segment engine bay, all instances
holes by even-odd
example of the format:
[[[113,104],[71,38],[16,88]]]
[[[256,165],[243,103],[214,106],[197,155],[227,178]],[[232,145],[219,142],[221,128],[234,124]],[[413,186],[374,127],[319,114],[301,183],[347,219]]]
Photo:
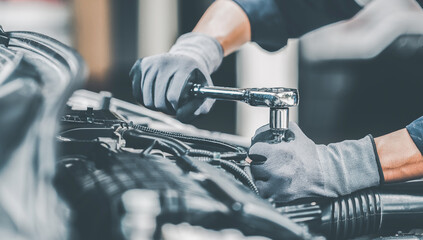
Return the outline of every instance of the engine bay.
[[[250,140],[238,136],[198,129],[160,113],[114,98],[108,92],[96,93],[84,90],[75,91],[83,81],[86,71],[82,58],[72,49],[46,36],[28,32],[0,32],[3,37],[0,48],[0,121],[2,125],[0,136],[1,169],[0,180],[0,236],[4,239],[65,239],[238,239],[423,239],[423,181],[419,180],[385,185],[360,191],[335,199],[304,199],[284,205],[260,198],[246,159]]]
[[[192,231],[200,226],[208,230],[217,231],[224,236],[227,229],[239,231],[237,237],[260,236],[272,239],[312,239],[321,237],[331,239],[348,239],[356,237],[375,238],[420,239],[423,204],[422,181],[416,181],[363,190],[337,199],[308,199],[284,205],[260,199],[257,188],[249,171],[249,165],[246,161],[247,149],[240,137],[210,132],[208,139],[206,130],[198,134],[187,125],[185,132],[176,129],[184,129],[182,122],[172,126],[174,119],[167,116],[151,116],[148,109],[115,99],[106,93],[98,94],[82,90],[75,93],[68,103],[67,109],[61,119],[61,130],[58,136],[60,154],[55,182],[56,188],[69,205],[73,215],[74,234],[80,239],[91,239],[98,235],[103,239],[136,239],[139,233],[147,238],[167,239],[170,234],[167,230],[180,227],[181,223],[188,224],[177,231]],[[140,219],[149,222],[146,227]]]

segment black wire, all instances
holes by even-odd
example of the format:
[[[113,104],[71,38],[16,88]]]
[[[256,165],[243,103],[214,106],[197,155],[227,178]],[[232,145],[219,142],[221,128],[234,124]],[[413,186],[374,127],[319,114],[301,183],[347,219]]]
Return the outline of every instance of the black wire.
[[[257,187],[254,182],[253,178],[235,163],[233,162],[221,159],[214,159],[211,157],[207,157],[201,156],[199,157],[195,157],[195,159],[204,162],[211,164],[217,163],[218,164],[225,170],[230,173],[242,183],[249,188],[259,196],[259,192]]]
[[[191,149],[193,148],[189,149],[188,150],[187,154],[190,156],[197,156],[206,157],[223,159],[230,160],[243,160],[247,157],[247,153],[245,152],[219,152],[214,152],[206,150],[198,149]]]
[[[259,192],[257,187],[252,179],[238,166],[236,164],[229,161],[223,160],[219,160],[219,162],[222,167],[222,168],[231,173],[240,180],[243,184],[247,186],[258,195],[259,195]]]
[[[101,144],[99,145],[102,145],[109,149],[111,149],[110,143],[109,145],[107,142],[101,141],[98,139],[97,138],[98,141],[97,142]]]
[[[199,170],[195,163],[188,155],[189,152],[195,152],[199,154],[201,158],[198,160],[210,163],[214,161],[218,161],[222,167],[224,169],[239,179],[242,183],[248,187],[258,195],[258,190],[252,179],[238,166],[234,163],[221,159],[213,159],[213,152],[205,151],[206,150],[193,151],[193,149],[180,141],[166,136],[160,136],[150,133],[142,132],[136,129],[131,129],[126,131],[122,133],[123,138],[127,140],[127,144],[132,140],[148,140],[154,142],[156,146],[161,147],[159,149],[167,151],[174,154],[182,160],[186,164],[197,172],[200,171]],[[209,156],[203,156],[208,154]],[[208,161],[207,157],[210,159]]]
[[[154,142],[153,140],[153,143],[142,151],[141,154],[143,156],[150,153],[151,151],[157,143],[156,139]]]
[[[127,146],[131,146],[132,141],[135,140],[136,143],[140,143],[144,144],[150,142],[152,143],[156,141],[156,147],[161,150],[168,152],[177,156],[183,155],[188,151],[189,147],[182,143],[176,140],[170,139],[164,136],[160,136],[154,135],[147,133],[142,132],[134,129],[135,130],[129,130],[124,132],[123,134],[123,138],[128,141],[127,142]]]
[[[100,141],[100,139],[98,138],[93,139],[89,140],[83,139],[78,139],[65,137],[59,136],[56,140],[59,142],[68,143],[68,142],[85,143],[98,143],[109,149],[111,149],[111,145],[104,141]],[[67,140],[62,140],[65,139]],[[62,138],[64,139],[61,139]]]
[[[199,170],[195,163],[186,155],[186,153],[190,147],[183,143],[175,139],[170,138],[165,136],[156,135],[149,133],[142,132],[138,130],[134,129],[123,131],[122,135],[129,145],[132,141],[139,144],[144,142],[142,141],[150,141],[152,142],[157,141],[156,145],[157,145],[160,150],[171,153],[178,157],[178,159],[183,161],[177,161],[183,164],[187,167],[192,171],[198,172]]]
[[[185,141],[191,143],[198,143],[202,144],[206,143],[220,147],[222,147],[226,148],[230,151],[240,152],[244,152],[244,150],[240,149],[240,147],[220,141],[213,139],[205,138],[201,137],[191,136],[179,133],[169,132],[150,128],[142,125],[136,124],[131,126],[133,127],[132,128],[140,130],[144,132],[162,135],[169,137],[176,138],[176,139]]]
[[[202,162],[211,163],[213,162],[213,159],[208,157],[195,157],[195,159]]]
[[[254,178],[251,172],[251,169],[250,164],[248,164],[244,166],[244,172],[248,175],[250,179],[252,179],[253,182],[255,182]]]

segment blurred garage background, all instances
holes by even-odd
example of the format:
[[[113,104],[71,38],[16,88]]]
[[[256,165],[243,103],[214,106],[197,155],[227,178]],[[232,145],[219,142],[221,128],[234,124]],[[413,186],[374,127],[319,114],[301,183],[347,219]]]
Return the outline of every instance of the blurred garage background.
[[[110,91],[117,98],[133,102],[128,74],[133,64],[138,58],[161,53],[167,51],[179,35],[191,31],[204,12],[214,0],[54,0],[2,0],[0,4],[0,23],[6,31],[34,31],[48,35],[76,48],[85,59],[90,69],[90,75],[85,88],[94,91]],[[296,88],[298,79],[296,41],[292,39],[287,47],[276,53],[267,53],[258,48],[255,44],[248,44],[240,51],[227,57],[218,71],[212,76],[215,84],[220,86],[253,87],[279,86]],[[239,134],[245,136],[252,136],[256,128],[268,122],[268,110],[264,108],[254,108],[242,103],[218,102],[209,115],[200,117],[193,122],[195,126],[205,129]],[[293,110],[291,114],[291,120],[297,120],[297,111]]]

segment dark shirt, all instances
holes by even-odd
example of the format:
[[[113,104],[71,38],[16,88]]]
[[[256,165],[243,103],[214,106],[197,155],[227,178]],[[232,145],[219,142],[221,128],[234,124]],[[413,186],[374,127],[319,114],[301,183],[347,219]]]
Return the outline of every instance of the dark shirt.
[[[413,141],[422,154],[423,154],[423,116],[414,121],[406,127]]]
[[[233,0],[241,7],[248,16],[251,26],[252,41],[257,43],[263,48],[269,51],[275,51],[285,46],[288,38],[297,38],[306,33],[325,25],[350,18],[356,14],[361,8],[354,0]],[[416,120],[406,127],[411,137],[422,154],[423,152],[423,116]],[[422,7],[423,5],[423,0],[416,0]]]
[[[252,41],[257,43],[263,48],[269,51],[275,51],[285,46],[288,38],[297,38],[308,32],[328,24],[343,20],[348,19],[355,15],[362,7],[353,0],[233,0],[241,7],[248,16],[251,26]],[[423,0],[416,0],[422,7],[423,5]]]

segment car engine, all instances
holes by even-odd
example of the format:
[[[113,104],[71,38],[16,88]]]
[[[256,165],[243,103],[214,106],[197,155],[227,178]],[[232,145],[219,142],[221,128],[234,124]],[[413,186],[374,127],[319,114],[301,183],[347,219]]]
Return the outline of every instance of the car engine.
[[[0,207],[0,236],[5,239],[17,238],[28,239],[209,239],[349,239],[423,239],[423,181],[419,180],[367,189],[335,199],[305,199],[283,205],[260,198],[247,162],[248,139],[232,135],[206,131],[181,123],[171,117],[113,98],[109,92],[96,93],[84,90],[74,91],[82,82],[86,71],[82,58],[73,50],[48,37],[28,32],[2,32],[0,76],[0,121],[3,127],[0,133],[1,170]]]

